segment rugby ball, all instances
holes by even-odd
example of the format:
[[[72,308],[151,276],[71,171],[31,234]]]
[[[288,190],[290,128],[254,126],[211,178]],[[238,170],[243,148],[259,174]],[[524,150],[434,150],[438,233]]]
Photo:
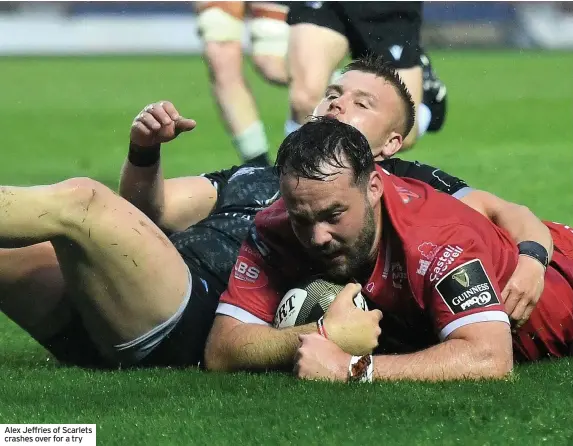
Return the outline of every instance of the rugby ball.
[[[288,291],[284,296],[280,303],[275,315],[274,322],[274,327],[279,329],[303,325],[317,321],[327,310],[334,299],[344,286],[327,281],[323,279],[312,279]],[[354,299],[354,304],[365,311],[369,311],[366,301],[360,292]]]

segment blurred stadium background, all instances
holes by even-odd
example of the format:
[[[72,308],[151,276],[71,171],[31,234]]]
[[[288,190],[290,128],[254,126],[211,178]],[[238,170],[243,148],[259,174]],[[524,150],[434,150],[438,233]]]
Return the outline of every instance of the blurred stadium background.
[[[195,53],[200,51],[201,45],[196,32],[196,23],[192,2],[120,2],[0,2],[0,54],[104,54]],[[423,38],[428,48],[452,48],[459,47],[573,49],[573,5],[569,2],[437,2],[425,3],[425,22]],[[160,32],[168,27],[170,33]]]
[[[397,383],[359,387],[297,382],[284,375],[252,375],[220,376],[192,371],[161,370],[100,373],[59,367],[12,322],[0,315],[0,423],[97,423],[99,444],[177,445],[200,444],[334,444],[363,443],[416,445],[573,444],[573,360],[519,367],[508,382],[431,384]],[[165,147],[163,160],[166,176],[188,175],[227,167],[239,161],[216,111],[203,61],[191,2],[0,2],[0,124],[2,128],[0,184],[41,184],[75,176],[90,176],[115,187],[126,154],[130,121],[148,102],[171,99],[183,114],[198,120],[198,128]],[[530,207],[540,218],[573,224],[573,6],[566,2],[427,2],[422,36],[437,71],[448,87],[449,114],[443,131],[426,137],[402,157],[436,165],[476,186]],[[286,90],[265,84],[247,64],[247,74],[274,148],[281,142],[288,105]]]

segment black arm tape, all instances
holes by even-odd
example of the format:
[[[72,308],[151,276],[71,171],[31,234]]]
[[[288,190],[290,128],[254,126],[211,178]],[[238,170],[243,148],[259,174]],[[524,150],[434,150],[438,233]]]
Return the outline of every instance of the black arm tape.
[[[523,241],[517,245],[520,255],[525,255],[533,258],[537,260],[547,269],[548,263],[548,253],[546,249],[540,244],[534,241]]]
[[[149,167],[154,165],[158,163],[160,158],[160,143],[150,147],[142,147],[130,142],[128,156],[128,161],[133,165],[139,167]]]

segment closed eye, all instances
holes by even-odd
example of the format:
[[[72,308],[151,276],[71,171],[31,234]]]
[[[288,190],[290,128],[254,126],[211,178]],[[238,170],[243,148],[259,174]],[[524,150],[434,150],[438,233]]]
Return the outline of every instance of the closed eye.
[[[326,222],[330,224],[335,224],[339,222],[342,216],[343,212],[337,212],[332,214],[325,219]]]

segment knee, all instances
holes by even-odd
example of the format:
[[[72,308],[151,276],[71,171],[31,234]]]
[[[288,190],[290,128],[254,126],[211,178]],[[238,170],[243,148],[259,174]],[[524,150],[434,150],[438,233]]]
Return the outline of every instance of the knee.
[[[208,63],[210,76],[214,87],[219,89],[230,88],[234,88],[239,84],[244,84],[242,72],[242,55],[240,42],[207,42],[205,48],[205,56]]]
[[[101,211],[102,205],[106,201],[106,197],[114,194],[110,189],[97,181],[86,177],[68,179],[54,185],[56,198],[60,205],[60,219],[63,224],[71,225],[75,225],[79,222],[84,222],[89,214]]]

